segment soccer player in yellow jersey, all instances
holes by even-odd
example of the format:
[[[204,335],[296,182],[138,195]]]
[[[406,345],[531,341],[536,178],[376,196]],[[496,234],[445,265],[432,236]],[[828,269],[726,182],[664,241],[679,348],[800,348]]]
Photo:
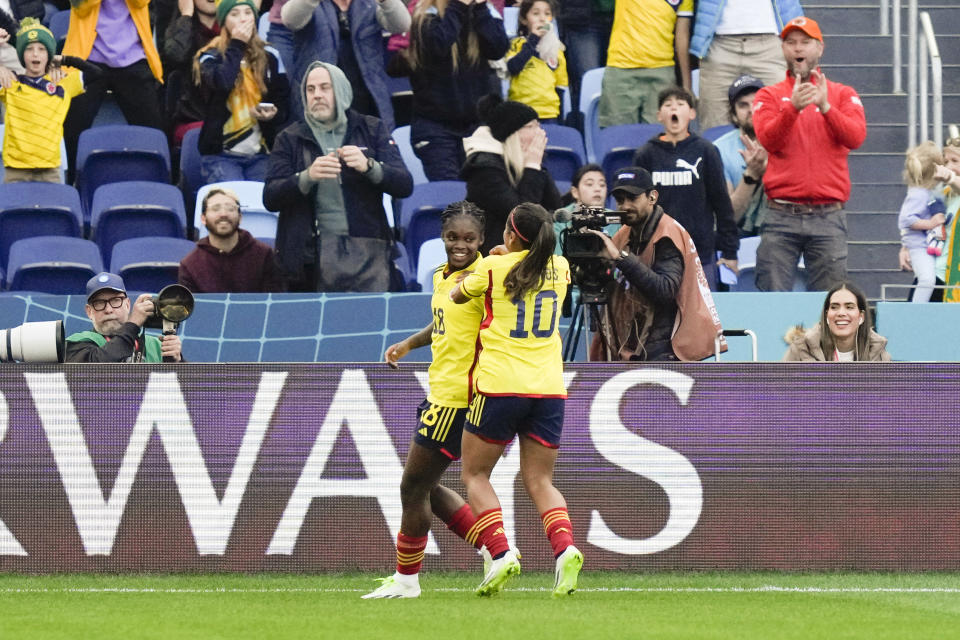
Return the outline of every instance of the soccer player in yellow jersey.
[[[483,258],[450,296],[459,304],[482,298],[485,312],[479,333],[480,352],[475,376],[476,390],[464,425],[462,475],[483,543],[494,559],[476,593],[482,596],[499,592],[509,577],[520,573],[520,563],[504,532],[500,503],[489,478],[508,443],[519,434],[521,472],[526,490],[540,514],[556,560],[554,597],[574,593],[584,555],[573,545],[572,527],[563,496],[551,482],[563,423],[566,392],[562,375],[562,348],[557,326],[560,309],[570,281],[569,265],[564,257],[554,255],[555,239],[552,216],[540,205],[522,202],[510,213],[503,234],[502,254]]]
[[[461,435],[470,393],[470,373],[474,367],[477,333],[484,309],[479,301],[466,305],[456,305],[449,297],[450,291],[459,284],[461,276],[473,269],[480,260],[478,250],[484,238],[484,214],[475,204],[462,201],[448,205],[441,216],[442,226],[441,234],[448,260],[435,271],[432,301],[433,321],[422,330],[387,348],[383,359],[392,366],[412,349],[431,344],[433,358],[429,371],[429,395],[419,407],[419,420],[408,454],[400,487],[403,512],[397,543],[397,564],[395,574],[382,580],[382,585],[362,598],[414,598],[420,596],[419,577],[433,511],[452,531],[478,548],[482,547],[471,509],[457,493],[439,484],[440,478],[452,461],[460,458]]]
[[[99,68],[80,58],[55,56],[56,44],[53,33],[34,18],[24,18],[16,35],[16,49],[25,73],[15,76],[5,68],[0,75],[0,99],[6,107],[6,125],[2,153],[5,170],[4,182],[38,181],[60,182],[61,141],[63,137],[63,126],[72,98],[84,92],[84,74],[94,77],[100,74]],[[67,72],[61,69],[61,65],[78,69]],[[6,41],[10,36],[4,32],[0,37],[0,41]]]

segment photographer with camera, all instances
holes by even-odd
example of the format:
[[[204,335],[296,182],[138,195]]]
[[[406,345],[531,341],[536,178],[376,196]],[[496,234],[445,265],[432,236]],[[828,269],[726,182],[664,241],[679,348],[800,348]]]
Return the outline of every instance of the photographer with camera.
[[[601,330],[591,346],[590,360],[695,361],[714,354],[714,338],[721,329],[718,316],[693,242],[688,232],[657,204],[658,195],[649,172],[639,167],[627,167],[617,171],[612,193],[617,203],[623,226],[612,238],[593,227],[586,230],[602,239],[601,257],[614,261],[616,280],[601,316]]]
[[[66,338],[66,353],[65,362],[83,363],[134,362],[160,363],[165,356],[177,362],[182,361],[180,338],[174,333],[164,335],[162,339],[144,334],[143,327],[147,320],[156,314],[156,306],[151,294],[141,294],[132,305],[126,294],[125,284],[120,276],[110,273],[102,272],[87,282],[87,302],[85,310],[93,325],[93,330],[72,334]]]

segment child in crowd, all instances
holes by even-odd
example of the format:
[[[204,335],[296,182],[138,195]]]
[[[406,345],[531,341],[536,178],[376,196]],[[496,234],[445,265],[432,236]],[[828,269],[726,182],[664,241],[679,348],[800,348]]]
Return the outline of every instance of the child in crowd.
[[[559,39],[553,17],[553,8],[551,0],[522,0],[518,14],[519,36],[512,41],[507,57],[507,69],[510,75],[509,100],[523,103],[535,109],[541,122],[559,119],[560,113],[560,99],[557,88],[567,89],[568,81],[563,46]]]
[[[5,169],[4,182],[38,181],[59,183],[63,126],[72,98],[85,91],[85,73],[91,78],[101,75],[99,68],[77,57],[55,55],[56,43],[53,33],[34,18],[23,18],[16,35],[16,52],[25,71],[0,90],[0,99],[6,107],[6,123],[2,154]],[[5,43],[9,40],[9,33],[0,29],[0,42]],[[60,66],[78,69],[68,72]]]
[[[555,254],[562,255],[562,238],[564,230],[570,228],[573,214],[580,211],[582,207],[605,209],[608,195],[606,180],[601,165],[594,163],[589,163],[579,168],[572,178],[569,197],[573,200],[562,209],[558,209],[554,214],[554,229],[557,240]],[[622,226],[616,222],[603,228],[606,233],[611,236]]]
[[[917,278],[917,283],[912,302],[930,302],[936,277],[935,273],[936,259],[942,252],[944,238],[941,231],[946,223],[945,207],[938,188],[938,167],[943,161],[943,154],[934,142],[926,141],[907,151],[904,169],[904,178],[908,190],[900,211],[898,222],[902,243],[909,253],[911,265]]]

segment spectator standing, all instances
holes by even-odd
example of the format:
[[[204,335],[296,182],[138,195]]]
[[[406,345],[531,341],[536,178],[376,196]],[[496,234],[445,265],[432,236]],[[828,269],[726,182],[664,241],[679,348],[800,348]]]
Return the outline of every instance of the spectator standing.
[[[163,45],[163,61],[168,105],[175,100],[173,112],[167,115],[173,127],[174,141],[178,146],[187,130],[201,125],[205,115],[206,107],[199,92],[192,90],[193,63],[196,53],[220,33],[220,26],[216,19],[216,6],[214,0],[178,0],[179,15],[172,20],[168,26]]]
[[[810,290],[826,290],[847,278],[847,236],[844,206],[850,195],[850,180],[847,159],[849,152],[862,144],[867,133],[863,104],[853,88],[827,79],[819,67],[824,45],[820,26],[812,19],[801,17],[789,22],[781,34],[783,54],[788,68],[786,80],[759,90],[754,103],[754,124],[758,140],[768,153],[768,163],[763,182],[767,200],[761,213],[764,223],[757,255],[756,282],[760,291],[788,291],[792,289],[800,256],[804,257]]]
[[[283,7],[281,15],[285,26],[294,33],[294,57],[291,85],[298,86],[307,66],[316,60],[334,64],[344,72],[353,88],[354,98],[351,108],[361,114],[375,116],[383,120],[389,130],[394,129],[394,118],[384,61],[382,31],[397,35],[408,30],[412,19],[402,0],[289,0]]]
[[[467,199],[485,211],[485,239],[481,247],[481,254],[486,255],[491,248],[501,243],[501,232],[511,211],[519,204],[525,202],[536,203],[551,211],[561,206],[560,195],[550,174],[542,165],[547,138],[537,119],[536,111],[524,104],[510,101],[502,102],[497,96],[488,96],[481,100],[478,108],[483,119],[487,124],[478,128],[473,135],[463,141],[467,157],[460,176],[467,184]]]
[[[958,224],[960,209],[960,141],[955,128],[951,127],[951,136],[945,143],[943,151],[944,164],[939,170],[939,179],[944,182],[943,196],[945,201],[947,213],[951,217],[947,225],[944,252],[936,259],[937,278],[943,283],[952,286],[941,294],[944,302],[960,302],[960,265],[960,230]]]
[[[257,33],[257,11],[253,0],[220,0],[217,5],[217,20],[221,27],[221,33],[197,54],[194,65],[194,81],[207,108],[199,138],[202,176],[206,183],[239,180],[264,181],[267,159],[278,126],[285,122],[288,109],[289,86],[285,75],[280,73],[278,59],[267,49]]]
[[[682,87],[672,87],[662,91],[658,97],[658,119],[664,127],[664,133],[651,138],[634,156],[634,164],[649,171],[659,194],[659,204],[689,232],[695,243],[703,269],[712,290],[716,290],[717,264],[724,264],[736,273],[739,241],[730,198],[724,179],[722,162],[718,151],[709,141],[689,131],[689,123],[696,115],[694,97]],[[719,259],[715,258],[718,249],[723,256]]]
[[[728,89],[729,119],[736,128],[713,141],[719,152],[736,222],[741,237],[758,235],[762,221],[759,215],[763,198],[762,178],[766,170],[767,153],[757,141],[753,123],[753,102],[758,90],[764,86],[761,80],[751,75],[743,75],[736,79]]]
[[[657,116],[657,99],[659,92],[677,83],[674,56],[679,67],[681,84],[687,91],[691,90],[690,63],[689,59],[690,27],[694,4],[693,0],[666,1],[662,0],[635,0],[630,2],[617,2],[598,111],[598,122],[600,127],[641,122],[655,123]]]
[[[919,303],[930,302],[936,281],[936,259],[943,253],[945,236],[944,228],[947,221],[945,204],[941,198],[942,192],[937,186],[938,177],[942,174],[937,169],[943,158],[941,150],[932,141],[927,141],[907,150],[904,168],[904,177],[908,190],[900,210],[898,220],[902,246],[907,248],[913,270],[917,278],[917,285],[913,292],[912,302]]]
[[[559,89],[566,89],[568,82],[565,58],[553,18],[553,4],[547,0],[522,0],[519,11],[519,36],[512,41],[507,58],[507,69],[511,78],[508,96],[510,100],[523,103],[535,109],[540,120],[558,120],[561,113]]]
[[[569,85],[574,114],[579,114],[578,108],[580,97],[581,78],[585,72],[591,69],[605,66],[614,14],[614,0],[563,0],[559,7],[559,22],[562,38],[566,48],[565,54],[568,66]],[[571,123],[578,126],[583,123]]]
[[[510,47],[501,18],[484,0],[421,0],[414,11],[408,53],[413,94],[411,142],[429,180],[457,180],[466,157],[462,139],[471,135],[480,124],[476,106],[479,98],[492,93],[501,94],[500,82],[489,62],[502,59]]]
[[[259,293],[282,292],[285,288],[272,248],[256,239],[247,230],[239,228],[242,217],[239,199],[232,191],[222,188],[213,188],[207,193],[202,202],[201,221],[208,230],[208,236],[197,242],[197,247],[179,263],[178,282],[194,293]]]
[[[790,20],[803,15],[799,0],[697,0],[690,53],[700,59],[699,102],[699,122],[701,131],[726,123],[726,90],[739,75],[748,74],[759,77],[765,84],[775,84],[781,80],[785,70],[778,35]]]
[[[401,199],[412,194],[413,181],[384,122],[372,116],[364,116],[349,109],[352,93],[348,80],[340,69],[330,63],[314,62],[306,71],[301,89],[301,100],[305,106],[303,119],[292,124],[279,134],[270,157],[263,200],[268,209],[279,211],[276,245],[277,256],[291,291],[362,291],[383,292],[389,290],[392,267],[392,234],[382,203],[384,193]]]
[[[26,18],[33,18],[40,22],[44,19],[45,11],[43,0],[6,0],[0,4],[0,28],[10,34],[15,34],[19,29],[19,24]],[[0,46],[0,64],[18,75],[24,71],[23,67],[13,42]]]

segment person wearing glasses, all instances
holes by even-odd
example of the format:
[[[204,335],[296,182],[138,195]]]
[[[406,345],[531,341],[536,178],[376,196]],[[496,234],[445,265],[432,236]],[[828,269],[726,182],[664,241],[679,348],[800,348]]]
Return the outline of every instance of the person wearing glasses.
[[[160,338],[143,334],[143,324],[156,312],[150,293],[141,294],[132,304],[126,293],[125,285],[121,277],[115,274],[102,272],[89,280],[87,284],[87,302],[85,312],[93,324],[93,330],[75,333],[67,337],[65,362],[83,363],[162,362],[164,356],[171,356],[176,363],[182,361],[180,338],[175,334],[166,335]]]
[[[178,282],[194,293],[268,293],[285,291],[285,283],[271,247],[253,237],[247,230],[240,228],[242,214],[238,196],[231,190],[215,186],[202,199],[201,221],[208,231],[208,235],[198,241],[196,247],[179,263]]]

